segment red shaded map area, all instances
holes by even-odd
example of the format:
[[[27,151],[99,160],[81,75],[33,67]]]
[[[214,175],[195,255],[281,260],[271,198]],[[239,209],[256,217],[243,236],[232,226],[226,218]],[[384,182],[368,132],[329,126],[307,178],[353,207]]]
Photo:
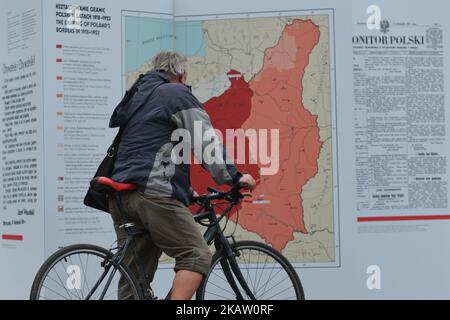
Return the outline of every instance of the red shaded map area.
[[[228,74],[231,83],[229,89],[225,91],[222,95],[213,98],[204,103],[204,107],[209,115],[214,128],[220,130],[225,137],[226,129],[236,129],[241,128],[244,122],[249,118],[251,111],[252,92],[248,84],[240,73],[232,69]],[[191,167],[191,182],[194,189],[201,194],[206,192],[207,186],[218,187],[214,182],[209,173],[204,170],[200,165],[194,164]],[[249,172],[255,179],[259,179],[259,168],[257,164],[238,164],[237,167],[240,172]],[[246,139],[246,159],[248,159],[248,139]],[[231,154],[229,158],[234,158]],[[226,146],[226,141],[223,142]]]
[[[224,133],[226,129],[242,128],[247,129],[278,129],[280,134],[279,172],[269,176],[259,176],[259,168],[264,165],[237,165],[240,172],[248,172],[259,180],[254,193],[254,202],[244,202],[240,213],[239,222],[243,228],[259,235],[268,243],[278,250],[283,250],[289,242],[294,239],[294,232],[308,233],[304,221],[303,199],[301,195],[304,185],[318,173],[318,160],[322,144],[317,123],[317,116],[311,114],[302,103],[303,91],[302,82],[305,70],[309,62],[309,55],[318,42],[320,35],[319,29],[312,21],[296,19],[284,29],[277,44],[273,47],[265,50],[263,67],[248,84],[234,69],[228,73],[231,83],[231,87],[220,96],[211,99],[205,103],[205,108],[211,118],[213,126]],[[199,165],[192,165],[191,177],[193,188],[202,194],[207,186],[215,186],[211,178]],[[246,158],[248,159],[248,144]],[[252,155],[256,160],[257,155]]]

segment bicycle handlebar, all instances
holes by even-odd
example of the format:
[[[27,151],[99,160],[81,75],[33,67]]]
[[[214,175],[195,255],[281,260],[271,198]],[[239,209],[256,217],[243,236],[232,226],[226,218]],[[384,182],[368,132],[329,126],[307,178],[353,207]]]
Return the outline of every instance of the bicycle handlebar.
[[[222,219],[225,216],[230,212],[232,207],[236,205],[245,197],[251,195],[243,194],[239,191],[244,188],[239,182],[231,187],[229,191],[225,192],[217,190],[211,187],[207,187],[207,191],[211,193],[209,194],[202,195],[198,197],[192,197],[191,199],[192,203],[196,203],[201,206],[201,208],[205,209],[211,205],[215,205],[210,201],[217,200],[224,200],[228,201],[231,205],[220,214],[220,218],[213,223],[205,224],[200,221],[209,217],[215,212],[213,211],[207,210],[202,213],[200,208],[194,216],[195,221],[205,227],[210,227],[218,224]]]
[[[246,196],[239,191],[244,187],[239,183],[235,183],[230,189],[230,190],[226,192],[217,190],[211,187],[207,187],[207,191],[211,194],[207,194],[196,197],[191,198],[192,202],[198,203],[198,204],[202,205],[213,200],[226,200],[229,202],[234,202],[236,203]]]

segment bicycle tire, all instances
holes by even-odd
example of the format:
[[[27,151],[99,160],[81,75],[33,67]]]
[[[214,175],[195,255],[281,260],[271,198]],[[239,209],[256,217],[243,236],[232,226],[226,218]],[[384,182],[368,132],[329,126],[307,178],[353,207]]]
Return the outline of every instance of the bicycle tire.
[[[35,277],[30,294],[30,300],[39,300],[43,283],[48,274],[57,263],[63,259],[71,255],[83,253],[92,254],[103,259],[110,259],[114,256],[112,252],[96,245],[84,244],[78,244],[74,245],[71,245],[58,250],[45,261],[40,268]],[[142,300],[144,299],[142,290],[136,278],[129,268],[124,264],[122,263],[117,266],[117,270],[123,275],[130,286],[132,292],[135,300]]]
[[[259,251],[269,256],[279,263],[286,272],[293,285],[295,292],[296,296],[296,300],[304,300],[305,298],[303,287],[301,283],[300,279],[296,271],[290,262],[280,253],[271,247],[265,244],[259,242],[253,241],[239,241],[232,245],[232,249],[238,252],[246,249],[251,250]],[[219,264],[222,259],[226,259],[221,252],[216,252],[213,257],[210,269],[197,290],[196,297],[197,300],[204,300],[205,296],[206,288],[211,275],[216,266]]]

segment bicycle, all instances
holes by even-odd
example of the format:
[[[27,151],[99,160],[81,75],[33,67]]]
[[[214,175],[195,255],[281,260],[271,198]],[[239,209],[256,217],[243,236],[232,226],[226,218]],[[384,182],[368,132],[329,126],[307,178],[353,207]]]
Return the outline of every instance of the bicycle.
[[[209,187],[209,193],[192,199],[200,206],[193,217],[197,223],[205,227],[204,238],[210,247],[214,243],[215,251],[209,272],[204,278],[196,293],[196,299],[201,300],[205,299],[270,300],[305,299],[303,288],[297,273],[288,260],[280,253],[269,246],[255,241],[235,241],[234,232],[228,237],[224,233],[233,209],[240,204],[244,197],[249,196],[240,192],[241,186],[235,185],[227,192],[219,191]],[[136,252],[133,253],[139,270],[141,279],[145,279],[146,287],[141,287],[135,275],[122,261],[126,251],[133,249],[133,240],[144,232],[134,230],[134,224],[128,222],[126,213],[122,206],[121,193],[136,189],[136,185],[119,183],[105,177],[98,177],[91,180],[91,185],[99,189],[107,190],[117,203],[123,224],[119,227],[126,231],[127,239],[109,250],[95,245],[83,244],[70,245],[59,250],[49,257],[40,268],[34,280],[30,296],[31,300],[48,299],[89,300],[117,299],[119,274],[131,288],[133,299],[139,300],[155,298],[147,276]],[[215,209],[223,199],[228,206],[218,214]],[[226,221],[223,229],[220,223],[225,217]],[[237,224],[239,216],[238,209],[235,223]],[[89,266],[95,267],[92,271]],[[166,298],[170,297],[170,291]]]

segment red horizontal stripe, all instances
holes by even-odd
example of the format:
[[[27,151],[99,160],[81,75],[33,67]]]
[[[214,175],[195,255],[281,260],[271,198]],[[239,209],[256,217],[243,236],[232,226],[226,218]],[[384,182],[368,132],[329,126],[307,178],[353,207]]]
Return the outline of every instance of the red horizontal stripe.
[[[3,234],[2,237],[3,240],[8,240],[21,241],[23,240],[23,236],[21,235],[13,235]]]
[[[62,45],[60,44],[56,44],[56,48],[62,48]]]
[[[56,61],[57,63],[61,63],[62,61],[62,59],[61,58],[57,58]]]
[[[389,216],[367,217],[358,217],[357,220],[359,222],[372,222],[393,221],[407,221],[428,220],[450,220],[450,215],[421,215],[417,216]]]

